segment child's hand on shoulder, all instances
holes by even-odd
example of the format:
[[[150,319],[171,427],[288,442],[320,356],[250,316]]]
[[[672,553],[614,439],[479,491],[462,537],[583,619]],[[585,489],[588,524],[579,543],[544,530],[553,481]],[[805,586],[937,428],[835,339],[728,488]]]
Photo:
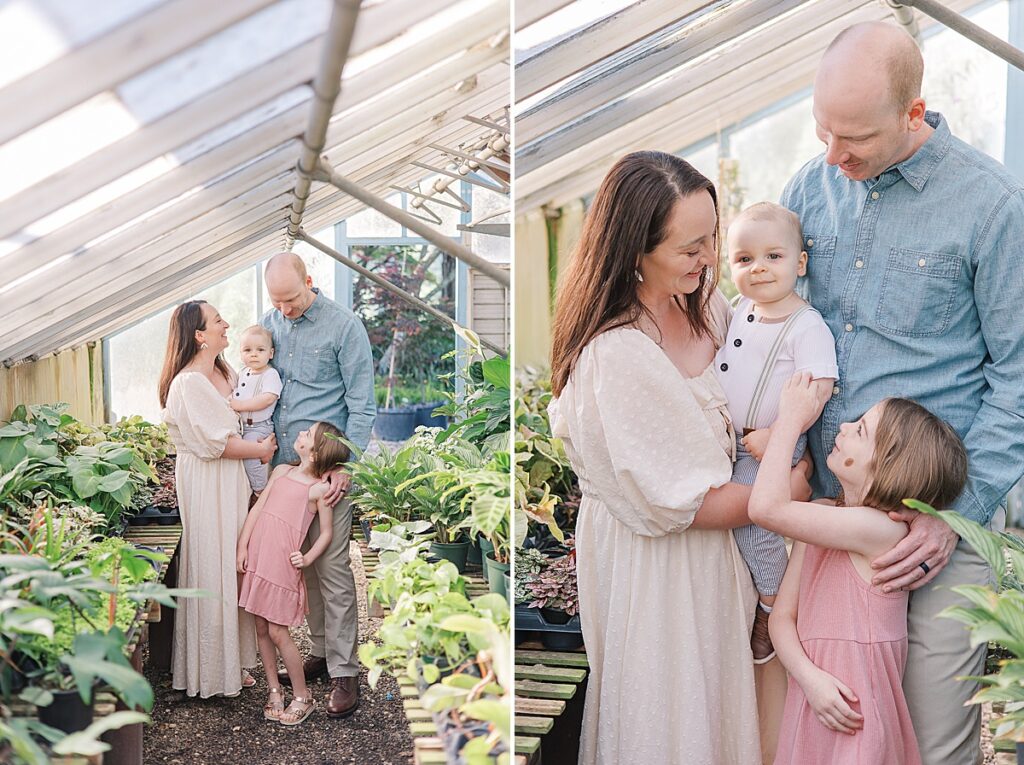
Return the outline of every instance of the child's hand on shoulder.
[[[804,432],[815,422],[819,415],[819,406],[818,393],[810,372],[797,372],[785,383],[780,397],[778,422],[788,424],[797,424],[800,428],[800,432]]]
[[[289,560],[295,569],[302,569],[308,566],[305,556],[299,551],[295,551],[290,554]]]

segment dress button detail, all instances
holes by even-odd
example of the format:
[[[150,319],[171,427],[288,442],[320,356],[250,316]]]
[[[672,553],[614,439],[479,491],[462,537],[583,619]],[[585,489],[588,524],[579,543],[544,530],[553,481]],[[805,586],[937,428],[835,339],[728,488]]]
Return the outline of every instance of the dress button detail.
[[[752,314],[748,314],[747,319],[748,322],[753,322],[755,318],[753,314],[751,313]]]
[[[845,330],[850,333],[853,329],[853,326],[850,322],[845,325]]]
[[[874,190],[871,194],[871,199],[874,200],[878,200],[880,197],[880,193]]]
[[[855,263],[855,267],[859,269],[864,267],[863,266],[863,260],[858,259]]]
[[[738,338],[734,340],[734,347],[738,347],[742,346],[742,340]]]
[[[720,366],[720,370],[724,372],[728,370],[728,364],[723,362]]]

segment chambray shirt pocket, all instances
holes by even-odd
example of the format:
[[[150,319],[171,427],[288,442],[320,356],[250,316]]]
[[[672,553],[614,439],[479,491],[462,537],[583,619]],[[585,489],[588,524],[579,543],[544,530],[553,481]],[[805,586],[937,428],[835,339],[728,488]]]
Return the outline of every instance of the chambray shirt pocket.
[[[325,379],[330,379],[332,365],[336,375],[338,366],[336,352],[332,347],[330,343],[321,341],[312,345],[307,352],[303,354],[300,364],[302,372],[302,379],[309,381]]]
[[[808,253],[807,276],[807,292],[805,296],[811,304],[817,307],[824,305],[827,298],[836,247],[837,237],[827,235],[810,230],[804,228],[804,249]]]
[[[893,335],[912,337],[927,337],[941,334],[949,328],[957,291],[958,280],[963,266],[963,257],[955,254],[927,252],[916,249],[892,247],[890,251],[876,309],[876,321],[882,330]]]

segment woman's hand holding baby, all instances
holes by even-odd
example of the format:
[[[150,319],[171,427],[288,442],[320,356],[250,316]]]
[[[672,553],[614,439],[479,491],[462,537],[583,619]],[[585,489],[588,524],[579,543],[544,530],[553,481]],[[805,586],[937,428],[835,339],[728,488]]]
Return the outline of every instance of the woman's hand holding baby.
[[[267,464],[272,460],[273,456],[277,449],[276,435],[272,434],[258,442],[263,450],[259,458],[263,464]]]

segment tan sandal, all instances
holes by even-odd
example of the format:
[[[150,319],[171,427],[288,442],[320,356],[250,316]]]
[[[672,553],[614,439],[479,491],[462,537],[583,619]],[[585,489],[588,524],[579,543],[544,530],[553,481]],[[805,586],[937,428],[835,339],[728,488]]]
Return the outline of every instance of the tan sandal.
[[[288,727],[300,725],[303,722],[312,714],[316,707],[316,703],[315,698],[311,696],[304,698],[295,695],[291,702],[278,719],[279,723]],[[303,709],[301,705],[307,705]]]
[[[275,721],[279,721],[285,710],[283,693],[280,687],[271,687],[268,692],[268,700],[263,709],[263,715],[266,720]],[[270,694],[275,694],[279,697],[277,701],[273,701],[269,699]]]
[[[241,672],[241,688],[246,689],[251,688],[255,686],[257,681],[255,679],[247,670],[243,669]]]

